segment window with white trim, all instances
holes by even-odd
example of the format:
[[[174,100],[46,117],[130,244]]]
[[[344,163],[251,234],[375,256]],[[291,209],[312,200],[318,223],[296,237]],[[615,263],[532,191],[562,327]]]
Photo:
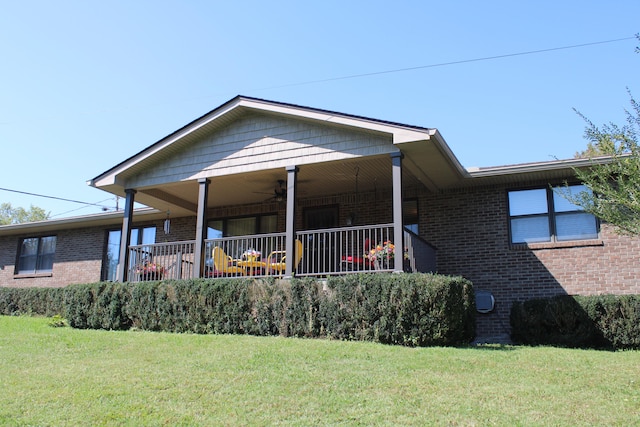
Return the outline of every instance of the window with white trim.
[[[598,239],[598,222],[593,215],[583,211],[580,207],[571,203],[551,188],[533,188],[535,189],[515,190],[508,192],[509,216],[511,243],[557,242],[575,240]],[[573,194],[589,190],[583,185],[572,185],[567,188]]]
[[[21,240],[16,271],[17,274],[27,274],[50,273],[52,272],[56,246],[56,236],[45,236],[43,237],[37,237],[25,238]]]

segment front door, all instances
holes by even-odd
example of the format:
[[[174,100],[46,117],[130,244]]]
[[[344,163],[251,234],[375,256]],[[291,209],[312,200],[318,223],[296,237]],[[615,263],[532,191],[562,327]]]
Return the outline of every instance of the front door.
[[[306,208],[304,214],[305,223],[304,225],[305,229],[310,230],[333,228],[338,226],[338,206],[326,206],[322,207]]]
[[[309,269],[324,271],[335,271],[339,261],[335,258],[339,252],[336,248],[332,248],[329,239],[330,233],[325,233],[320,230],[334,228],[338,226],[338,217],[339,211],[337,205],[328,206],[309,208],[305,209],[304,214],[304,225],[306,230],[318,230],[318,232],[310,234],[308,240],[303,243],[303,252],[310,255],[310,262],[307,264]]]

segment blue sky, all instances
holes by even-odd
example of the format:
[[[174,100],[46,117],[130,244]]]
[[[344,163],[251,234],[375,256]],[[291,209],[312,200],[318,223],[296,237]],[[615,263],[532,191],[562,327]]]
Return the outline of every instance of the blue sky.
[[[0,144],[1,150],[0,187],[115,207],[112,195],[85,185],[87,181],[238,94],[439,129],[464,167],[501,165],[572,157],[587,144],[583,137],[584,123],[572,109],[576,108],[597,124],[613,121],[622,124],[629,101],[627,87],[640,98],[640,55],[633,52],[638,43],[632,36],[640,31],[640,1],[625,1],[448,1],[233,1],[54,1],[3,1],[0,17]],[[27,208],[32,205],[44,208],[55,218],[99,212],[100,208],[0,190],[0,201]],[[471,60],[593,43],[628,38],[621,41],[478,61]]]

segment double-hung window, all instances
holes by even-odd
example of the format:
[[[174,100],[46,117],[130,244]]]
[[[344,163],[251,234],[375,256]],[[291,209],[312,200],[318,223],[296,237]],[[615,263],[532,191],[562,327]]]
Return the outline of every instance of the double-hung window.
[[[578,206],[571,203],[551,188],[538,188],[532,189],[509,191],[508,196],[511,243],[528,243],[594,239],[598,238],[598,224],[596,218],[591,214],[585,212]],[[572,185],[567,188],[573,194],[589,190],[583,185]]]
[[[21,241],[17,265],[17,274],[28,274],[51,273],[53,269],[53,263],[56,246],[56,236],[47,236],[43,237],[38,237],[26,238]]]

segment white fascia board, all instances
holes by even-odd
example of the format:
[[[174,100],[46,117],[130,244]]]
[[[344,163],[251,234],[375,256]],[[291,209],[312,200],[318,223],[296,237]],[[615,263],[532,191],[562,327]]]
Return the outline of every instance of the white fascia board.
[[[143,160],[161,151],[178,140],[206,125],[231,110],[235,108],[241,103],[241,99],[236,99],[209,113],[190,123],[184,127],[165,137],[103,174],[87,182],[88,186],[99,187],[118,184],[117,176],[126,170]]]
[[[608,156],[603,156],[605,157],[578,159],[555,160],[551,161],[501,166],[481,168],[469,168],[467,171],[471,178],[475,178],[495,176],[540,172],[562,169],[582,168],[610,162],[612,158]]]
[[[450,161],[452,165],[460,175],[464,177],[468,177],[468,172],[460,162],[456,156],[446,142],[441,134],[437,129],[433,129],[432,140],[436,143],[438,147],[441,151]]]
[[[432,129],[419,130],[392,124],[379,122],[372,119],[353,117],[337,113],[333,113],[308,109],[304,107],[293,107],[285,105],[273,104],[265,101],[241,99],[238,105],[249,108],[308,119],[354,127],[393,135],[393,144],[429,139],[431,134]]]

